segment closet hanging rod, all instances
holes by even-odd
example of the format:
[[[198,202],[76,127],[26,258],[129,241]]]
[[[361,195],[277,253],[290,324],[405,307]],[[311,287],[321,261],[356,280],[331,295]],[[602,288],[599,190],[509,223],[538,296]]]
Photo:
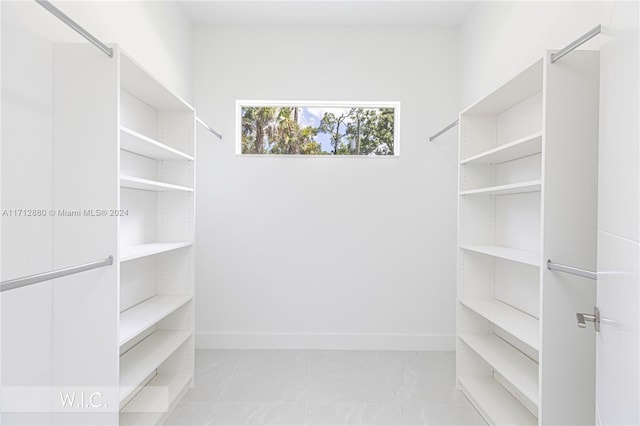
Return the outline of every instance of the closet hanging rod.
[[[103,43],[64,13],[47,0],[34,0],[40,5],[75,31],[110,57],[114,57],[113,49]]]
[[[601,33],[602,29],[600,24],[594,28],[583,35],[576,40],[571,43],[560,50],[550,55],[550,62],[554,63],[578,47],[597,35]]]
[[[196,121],[206,129],[217,137],[222,140],[223,138],[222,134],[217,131],[208,125],[203,121],[200,118],[196,117]]]
[[[553,262],[549,259],[547,262],[547,267],[549,270],[553,270],[566,273],[583,277],[595,280],[597,280],[597,272],[592,271],[574,267],[566,265],[558,264]]]
[[[458,119],[453,122],[429,138],[429,140],[430,142],[434,140],[452,128],[458,125],[459,124],[459,120]]]
[[[0,292],[2,292],[54,279],[78,273],[89,270],[112,265],[113,263],[113,256],[109,256],[107,259],[75,266],[38,274],[0,282]]]

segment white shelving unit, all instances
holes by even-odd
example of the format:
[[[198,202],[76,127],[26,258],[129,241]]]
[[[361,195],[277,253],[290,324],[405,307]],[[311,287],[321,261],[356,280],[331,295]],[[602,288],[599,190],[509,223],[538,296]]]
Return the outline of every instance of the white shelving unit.
[[[540,192],[541,188],[541,180],[533,180],[535,181],[521,182],[512,184],[508,184],[462,191],[461,190],[460,195],[490,194],[493,195],[505,195],[529,192]]]
[[[125,127],[121,125],[120,132],[121,149],[139,155],[158,160],[194,160],[193,156],[184,153]]]
[[[74,261],[59,259],[65,264],[76,263],[86,256],[89,261],[114,253],[114,267],[105,269],[90,287],[78,277],[78,285],[66,285],[55,296],[68,301],[69,309],[59,309],[58,317],[74,315],[76,323],[79,307],[86,310],[85,316],[92,319],[90,328],[74,327],[73,337],[65,338],[64,329],[59,332],[60,342],[77,342],[80,334],[86,344],[74,350],[78,356],[66,356],[71,350],[60,351],[60,381],[119,389],[106,403],[121,410],[101,414],[97,417],[70,420],[67,424],[158,424],[164,419],[194,380],[194,277],[196,116],[194,109],[114,45],[114,58],[109,58],[90,45],[63,43],[54,47],[54,81],[56,112],[54,117],[56,186],[59,208],[78,209],[101,208],[115,213],[98,217],[56,218],[57,233],[79,237],[56,248],[56,253],[72,256]],[[89,360],[92,364],[91,374],[76,367]]]
[[[162,420],[192,383],[194,371],[193,302],[194,266],[193,244],[195,233],[195,110],[125,54],[120,52],[121,71],[119,132],[120,136],[120,208],[128,213],[120,221],[120,249],[121,277],[119,333],[120,357],[120,424],[156,424]]]
[[[153,297],[132,307],[120,314],[120,344],[121,346],[127,343],[132,339],[171,314],[179,308],[192,300],[192,296],[177,296],[164,295]]]
[[[506,143],[500,146],[477,155],[459,161],[461,165],[472,164],[498,164],[537,154],[542,151],[542,132],[536,132],[509,143]]]
[[[532,360],[499,337],[495,335],[473,334],[461,335],[460,339],[507,380],[523,393],[534,405],[538,406],[538,366],[536,362]]]
[[[488,320],[490,322],[528,345],[535,350],[539,350],[539,324],[538,319],[494,298],[489,299],[477,298],[459,299],[459,301],[462,305]]]
[[[123,175],[120,175],[120,183],[121,187],[135,189],[159,192],[168,191],[176,191],[193,192],[193,188],[186,187],[152,180],[146,179]]]
[[[539,267],[541,263],[540,260],[539,253],[537,252],[509,247],[494,245],[465,245],[459,245],[460,249],[474,252],[494,257],[521,263],[528,265]]]
[[[155,331],[120,357],[120,398],[122,402],[133,393],[136,389],[141,390],[145,380],[184,343],[190,338],[191,334],[189,331]]]
[[[160,254],[186,247],[190,247],[194,244],[190,241],[184,242],[167,242],[145,243],[121,248],[120,255],[120,262],[124,262],[158,254]]]
[[[135,399],[126,405],[121,411],[119,424],[133,426],[158,424],[163,419],[163,404],[157,402],[161,400],[175,401],[193,379],[189,374],[179,375],[171,375],[157,374],[137,395]]]
[[[575,312],[590,312],[595,296],[593,283],[583,278],[564,276],[542,269],[547,259],[591,269],[595,267],[599,58],[596,52],[576,51],[552,65],[545,57],[487,96],[463,111],[460,116],[458,243],[457,376],[459,386],[490,424],[588,424],[594,412],[594,376],[584,372],[576,358],[591,358],[593,353],[593,338],[575,325]]]
[[[513,397],[502,385],[492,378],[488,377],[468,377],[460,376],[458,380],[461,387],[470,400],[489,424],[508,425],[534,425],[538,424],[536,416],[532,414]]]

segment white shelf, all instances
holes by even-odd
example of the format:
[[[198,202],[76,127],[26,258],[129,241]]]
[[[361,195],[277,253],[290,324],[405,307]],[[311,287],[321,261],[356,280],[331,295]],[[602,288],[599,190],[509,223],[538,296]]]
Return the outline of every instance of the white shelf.
[[[192,379],[192,375],[174,375],[158,374],[128,403],[124,406],[120,412],[120,425],[154,425],[159,423],[171,407],[186,389]]]
[[[160,242],[156,243],[148,243],[120,248],[120,261],[123,262],[132,260],[148,256],[159,254],[178,249],[191,246],[193,242]]]
[[[498,164],[514,160],[536,154],[541,153],[542,149],[542,132],[537,132],[514,141],[465,159],[459,163],[463,165],[468,164]]]
[[[532,192],[539,192],[541,189],[541,180],[533,180],[535,181],[530,181],[511,184],[495,186],[461,191],[459,194],[463,196],[468,195],[482,194],[495,195],[505,195]]]
[[[462,334],[459,338],[472,349],[536,406],[539,406],[538,383],[538,364],[506,342],[493,334],[488,335],[480,334]]]
[[[173,191],[193,192],[193,188],[156,181],[125,175],[120,175],[120,183],[121,187],[158,192]]]
[[[121,346],[128,342],[136,336],[190,301],[193,296],[188,296],[162,295],[153,297],[128,309],[120,314],[120,326],[119,330]]]
[[[120,130],[120,149],[157,160],[187,160],[191,161],[195,158],[187,154],[159,142],[125,127],[121,125]]]
[[[462,114],[495,114],[499,113],[543,90],[542,78],[543,70],[543,61],[539,60],[489,95],[464,110]]]
[[[492,378],[488,377],[460,377],[459,382],[464,392],[488,423],[494,425],[529,425],[533,426],[538,424],[538,420],[503,387]]]
[[[540,267],[540,257],[539,253],[530,251],[507,247],[494,245],[461,245],[460,248],[466,250],[475,252],[503,259],[517,262],[533,266]]]
[[[193,334],[189,331],[156,331],[125,353],[120,358],[120,400],[122,401],[134,391],[143,381],[184,343]]]
[[[460,300],[460,303],[509,333],[535,350],[539,350],[539,320],[496,299],[476,298],[465,298]]]
[[[186,102],[170,90],[150,73],[142,67],[134,60],[125,53],[121,51],[120,71],[121,73],[121,87],[125,90],[141,100],[155,109],[183,111],[193,111],[193,108]]]

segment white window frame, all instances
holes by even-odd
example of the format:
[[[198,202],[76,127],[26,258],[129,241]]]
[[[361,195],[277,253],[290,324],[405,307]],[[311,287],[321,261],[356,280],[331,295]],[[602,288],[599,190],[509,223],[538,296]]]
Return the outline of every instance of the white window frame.
[[[401,102],[397,101],[314,101],[286,100],[236,100],[235,149],[236,156],[249,157],[271,157],[316,158],[396,158],[400,156],[400,120]],[[287,107],[314,107],[337,108],[394,108],[394,155],[347,155],[343,154],[321,155],[295,154],[242,154],[242,126],[241,119],[242,107],[268,107],[266,106]]]

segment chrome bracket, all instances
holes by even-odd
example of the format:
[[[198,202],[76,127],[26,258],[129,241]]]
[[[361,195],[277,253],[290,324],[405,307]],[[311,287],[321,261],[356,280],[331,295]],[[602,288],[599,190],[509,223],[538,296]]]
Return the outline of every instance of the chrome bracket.
[[[593,322],[596,332],[600,332],[600,312],[598,308],[594,306],[594,314],[576,313],[577,320],[579,328],[586,328],[586,321]]]

